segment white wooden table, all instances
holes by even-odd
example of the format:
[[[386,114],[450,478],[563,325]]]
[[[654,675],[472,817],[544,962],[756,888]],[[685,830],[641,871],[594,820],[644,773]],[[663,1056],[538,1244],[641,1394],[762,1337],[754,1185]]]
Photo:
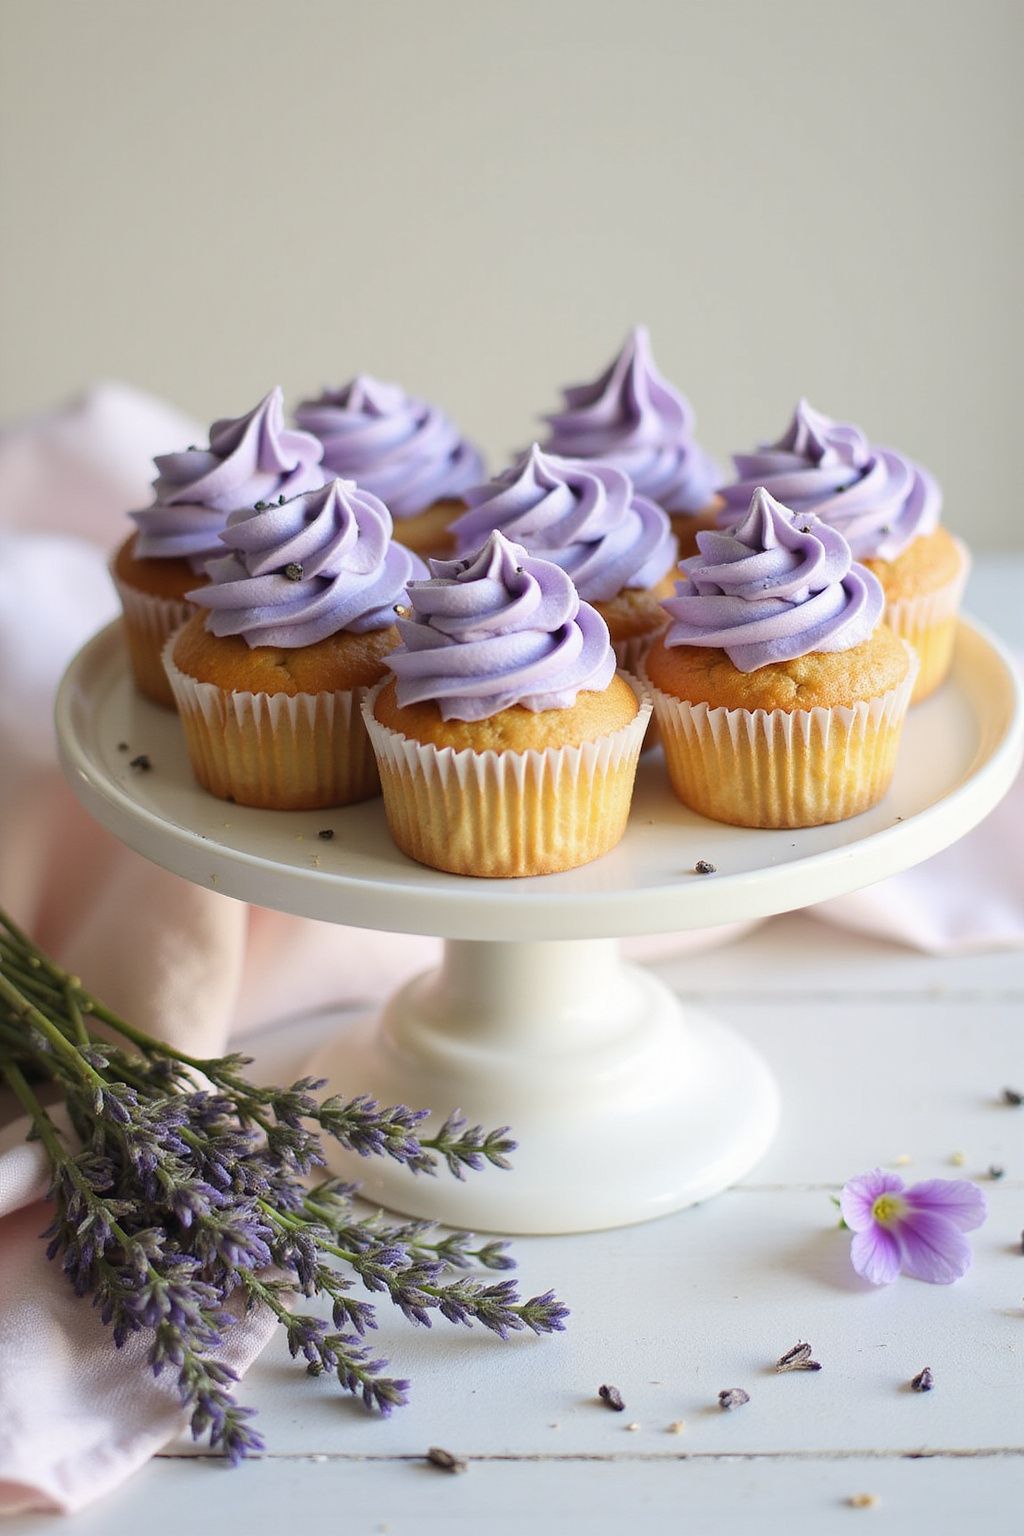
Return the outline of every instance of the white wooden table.
[[[1024,1087],[1024,953],[938,960],[848,935],[801,914],[776,919],[729,948],[674,962],[661,972],[751,1036],[773,1065],[784,1092],[783,1130],[765,1161],[742,1185],[706,1205],[637,1229],[579,1237],[516,1242],[525,1293],[554,1286],[573,1311],[564,1337],[503,1343],[481,1332],[414,1329],[381,1313],[380,1351],[415,1385],[412,1404],[383,1424],[321,1382],[308,1382],[278,1339],[245,1381],[244,1399],[257,1405],[269,1452],[232,1475],[184,1442],[169,1448],[125,1488],[73,1522],[81,1536],[305,1532],[550,1533],[579,1527],[593,1533],[798,1530],[820,1536],[853,1529],[960,1536],[969,1520],[991,1536],[1024,1530],[1024,1111],[999,1105],[1003,1086]],[[991,1218],[974,1239],[975,1267],[960,1285],[943,1289],[906,1280],[870,1293],[854,1277],[830,1197],[850,1174],[897,1160],[905,1178],[976,1176],[990,1195]],[[1023,557],[979,562],[968,601],[972,612],[1024,647]],[[284,1074],[303,1062],[323,1025],[265,1035],[254,1046],[261,1069]],[[819,1374],[774,1375],[771,1362],[798,1339],[810,1340],[823,1367]],[[433,1444],[469,1459],[467,1475],[450,1477],[423,1462]],[[38,1536],[52,1521],[36,1515],[7,1522],[6,1536]],[[595,1401],[602,1381],[619,1386],[628,1407],[616,1415]],[[751,1393],[748,1406],[723,1414],[716,1394],[735,1385]],[[916,1395],[907,1383],[926,1364],[934,1369],[935,1390]],[[849,1500],[864,1493],[878,1502],[858,1509]],[[998,1183],[986,1177],[990,1164],[1006,1168]]]

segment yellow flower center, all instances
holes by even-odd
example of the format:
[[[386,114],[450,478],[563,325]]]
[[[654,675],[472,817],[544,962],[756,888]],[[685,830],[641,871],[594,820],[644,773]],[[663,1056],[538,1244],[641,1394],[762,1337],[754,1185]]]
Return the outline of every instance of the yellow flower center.
[[[886,1193],[879,1196],[875,1201],[872,1207],[872,1216],[875,1221],[884,1226],[888,1226],[899,1220],[905,1211],[905,1202],[897,1195],[890,1193]]]

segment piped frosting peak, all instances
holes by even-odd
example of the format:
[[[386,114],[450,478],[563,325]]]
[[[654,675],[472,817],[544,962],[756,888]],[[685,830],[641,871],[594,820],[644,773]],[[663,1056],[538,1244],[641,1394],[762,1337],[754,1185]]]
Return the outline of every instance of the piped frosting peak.
[[[210,429],[208,448],[195,447],[155,457],[158,478],[153,483],[154,500],[151,506],[131,514],[139,529],[136,552],[142,558],[187,558],[197,571],[220,550],[219,537],[231,512],[252,507],[258,501],[294,496],[323,485],[325,475],[320,444],[309,433],[285,427],[282,390],[276,386],[246,415],[215,421]]]
[[[592,383],[563,388],[563,409],[545,416],[551,430],[544,447],[550,453],[573,459],[600,459],[613,463],[629,475],[637,492],[652,499],[669,512],[700,512],[710,503],[720,477],[717,467],[694,439],[695,416],[690,403],[660,373],[654,363],[647,327],[635,326],[610,366]]]
[[[676,595],[664,603],[671,620],[665,639],[666,646],[690,645],[722,648],[740,672],[814,653],[848,650],[868,639],[882,618],[885,597],[876,576],[854,561],[843,535],[810,513],[796,514],[776,501],[763,486],[753,492],[747,512],[732,531],[704,531],[696,535],[700,554],[682,562],[686,577],[677,584]]]
[[[360,374],[338,390],[324,390],[318,398],[305,401],[296,410],[296,421],[322,443],[325,466],[334,474],[353,479],[385,501],[397,520],[417,515],[438,500],[461,497],[464,491],[481,480],[485,472],[481,455],[438,407],[408,394],[397,385]]]
[[[477,550],[494,528],[533,553],[557,564],[570,575],[581,598],[590,602],[609,601],[625,588],[651,588],[664,578],[676,559],[676,544],[666,514],[653,502],[636,494],[627,473],[615,466],[597,461],[563,459],[544,452],[536,444],[512,467],[489,484],[467,492],[468,511],[451,525],[459,555]]]
[[[403,644],[387,658],[397,677],[397,699],[400,706],[435,700],[444,719],[480,720],[518,704],[532,711],[571,707],[581,690],[605,690],[615,673],[615,659],[604,620],[589,604],[581,602],[570,578],[559,566],[530,554],[495,530],[476,554],[454,561],[431,560],[432,579],[409,582],[410,616],[398,620]]]
[[[744,515],[755,487],[762,485],[787,506],[798,512],[811,511],[843,533],[855,558],[893,560],[917,537],[935,530],[941,511],[941,493],[931,474],[901,454],[873,446],[857,426],[832,420],[801,399],[788,428],[779,441],[749,453],[734,454],[737,481],[720,489],[725,505],[718,520],[726,527]]]
[[[250,646],[300,647],[310,645],[342,630],[365,632],[394,624],[396,607],[406,601],[406,585],[415,568],[412,555],[392,540],[392,520],[382,501],[351,482],[335,480],[315,491],[232,515],[221,537],[229,552],[208,564],[210,583],[188,594],[195,603],[209,610],[207,626],[216,636],[241,635]]]

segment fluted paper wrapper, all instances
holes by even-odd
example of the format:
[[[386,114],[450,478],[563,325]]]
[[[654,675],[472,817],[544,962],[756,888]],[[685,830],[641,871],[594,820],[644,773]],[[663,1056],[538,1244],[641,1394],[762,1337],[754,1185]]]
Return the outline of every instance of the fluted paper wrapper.
[[[495,878],[530,876],[567,870],[592,861],[616,846],[625,831],[640,748],[652,709],[648,691],[632,677],[626,677],[641,704],[636,718],[622,729],[583,745],[516,752],[457,750],[417,742],[374,719],[373,707],[382,683],[366,696],[362,710],[377,759],[387,817],[395,842],[405,854],[423,864],[457,874]]]
[[[176,666],[171,656],[176,635],[165,643],[163,661],[183,727],[188,752],[197,781],[213,795],[244,805],[277,810],[321,809],[354,803],[375,796],[380,789],[374,754],[362,719],[363,688],[314,694],[254,693],[229,690],[189,677]]]
[[[670,780],[679,799],[698,813],[729,824],[763,828],[797,828],[841,821],[867,810],[883,797],[891,783],[902,729],[917,673],[917,656],[907,644],[909,667],[902,684],[884,695],[848,706],[797,711],[713,708],[704,703],[693,704],[665,693],[648,682],[661,733]]]
[[[950,670],[955,639],[957,618],[970,568],[970,556],[966,545],[960,539],[954,539],[960,559],[960,568],[954,578],[936,591],[912,598],[887,601],[884,620],[894,632],[912,645],[919,658],[920,666],[911,701],[917,703],[930,695],[944,681]]]
[[[642,671],[643,660],[653,644],[667,626],[668,618],[666,614],[666,623],[658,629],[611,642],[616,657],[617,667],[634,678],[639,678]],[[646,733],[641,751],[646,754],[657,746],[660,738],[656,719],[652,713],[649,719]]]
[[[611,641],[618,668],[630,674],[634,677],[639,677],[642,663],[644,657],[667,625],[668,619],[666,614],[666,624],[656,629],[622,639]]]
[[[187,601],[167,598],[143,592],[124,583],[111,567],[111,573],[123,610],[124,630],[135,684],[140,692],[153,701],[169,708],[174,708],[174,698],[163,662],[163,652],[167,641],[195,611],[195,605]]]

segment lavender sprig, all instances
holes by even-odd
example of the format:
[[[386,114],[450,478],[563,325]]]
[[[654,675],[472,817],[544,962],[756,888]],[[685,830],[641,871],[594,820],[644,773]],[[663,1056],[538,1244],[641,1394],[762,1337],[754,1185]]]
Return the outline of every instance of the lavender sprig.
[[[57,966],[0,911],[0,1071],[26,1111],[51,1163],[53,1218],[46,1232],[48,1258],[59,1260],[76,1295],[91,1297],[118,1348],[136,1333],[149,1335],[148,1362],[155,1376],[172,1370],[194,1434],[236,1462],[264,1448],[247,1409],[234,1400],[235,1375],[219,1357],[226,1330],[242,1311],[266,1306],[284,1328],[290,1351],[312,1376],[332,1374],[344,1390],[385,1416],[408,1399],[409,1382],[392,1377],[365,1339],[377,1326],[376,1308],[354,1290],[384,1295],[408,1320],[429,1328],[436,1315],[453,1324],[485,1327],[503,1339],[516,1332],[562,1331],[567,1310],[550,1291],[522,1301],[514,1281],[475,1279],[464,1271],[514,1269],[506,1243],[356,1209],[357,1187],[331,1177],[310,1185],[308,1175],[323,1164],[323,1135],[364,1156],[388,1156],[415,1173],[434,1175],[443,1167],[458,1179],[489,1164],[505,1169],[515,1144],[505,1127],[488,1132],[454,1111],[432,1137],[420,1132],[428,1111],[381,1105],[369,1096],[317,1098],[322,1082],[304,1077],[285,1087],[255,1085],[243,1074],[249,1060],[236,1053],[209,1060],[193,1057],[147,1035],[122,1019]],[[39,1079],[56,1087],[80,1146],[64,1135],[32,1087]],[[296,1308],[295,1296],[329,1302],[332,1322]]]

